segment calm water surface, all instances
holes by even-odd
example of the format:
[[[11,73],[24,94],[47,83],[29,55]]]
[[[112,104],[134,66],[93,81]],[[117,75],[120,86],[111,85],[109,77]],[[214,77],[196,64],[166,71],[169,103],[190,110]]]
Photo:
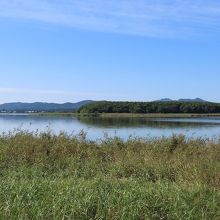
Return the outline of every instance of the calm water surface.
[[[50,130],[56,134],[63,131],[69,134],[78,134],[82,129],[87,133],[87,137],[92,140],[103,138],[107,134],[110,136],[118,136],[124,139],[131,137],[129,136],[138,137],[153,137],[170,136],[174,134],[184,134],[188,137],[216,138],[220,137],[220,117],[212,118],[196,118],[188,119],[184,118],[166,119],[157,119],[135,118],[89,118],[83,117],[79,118],[75,117],[54,117],[23,115],[0,115],[0,133],[12,131],[18,129],[32,131],[45,131]]]

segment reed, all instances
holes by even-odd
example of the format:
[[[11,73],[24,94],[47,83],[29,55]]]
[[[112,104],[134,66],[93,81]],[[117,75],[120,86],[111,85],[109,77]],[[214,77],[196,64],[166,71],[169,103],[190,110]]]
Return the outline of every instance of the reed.
[[[88,141],[83,130],[78,136],[72,136],[62,133],[55,135],[49,132],[45,133],[33,133],[22,131],[18,131],[0,135],[0,219],[220,219],[220,140],[201,139],[188,139],[183,136],[174,136],[170,138],[145,139],[137,138],[131,138],[125,141],[117,137],[104,139],[100,141]]]

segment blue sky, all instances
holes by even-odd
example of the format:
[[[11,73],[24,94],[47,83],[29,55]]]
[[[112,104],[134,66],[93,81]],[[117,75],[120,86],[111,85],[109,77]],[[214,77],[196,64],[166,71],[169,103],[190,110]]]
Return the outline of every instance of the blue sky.
[[[220,102],[220,1],[216,0],[111,0],[106,1],[100,0],[10,0],[0,0],[0,103],[16,101],[32,102],[36,101],[57,102],[73,102],[85,99],[102,100],[127,100],[148,101],[167,97],[175,99],[200,97],[212,101]]]

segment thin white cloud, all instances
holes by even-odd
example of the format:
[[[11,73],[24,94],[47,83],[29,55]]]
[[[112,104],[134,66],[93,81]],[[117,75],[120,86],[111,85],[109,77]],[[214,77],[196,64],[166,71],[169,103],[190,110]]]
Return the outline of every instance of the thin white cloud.
[[[25,94],[26,93],[35,95],[33,94],[40,94],[51,95],[49,94],[56,95],[63,95],[72,94],[74,93],[69,91],[55,90],[41,90],[29,89],[13,88],[0,88],[0,93],[8,93],[8,94],[10,93],[15,94],[15,93],[19,94],[17,93],[23,94],[23,93]]]
[[[94,92],[90,91],[86,92],[79,91],[75,92],[76,91],[60,90],[51,90],[37,89],[15,88],[6,88],[0,87],[0,103],[13,102],[21,101],[22,102],[35,102],[39,101],[52,102],[64,103],[65,102],[75,102],[83,100],[91,99],[96,100],[113,99],[117,99],[118,97],[118,93],[111,93],[111,96],[103,91],[99,92]],[[127,96],[123,95],[121,95],[125,97]]]
[[[64,102],[69,99],[71,101],[77,98],[78,95],[79,97],[79,94],[76,94],[70,91],[54,90],[46,90],[34,89],[14,88],[0,88],[0,103],[11,102],[17,102],[18,100],[24,102],[33,102],[37,101],[42,100],[49,102],[51,100],[53,100],[59,102]]]
[[[216,0],[144,0],[72,0],[0,0],[0,17],[20,19],[33,20],[62,25],[89,30],[92,30],[141,35],[144,36],[169,37],[173,37],[185,35],[188,36],[196,34],[203,34],[208,32],[214,34],[219,33],[220,29],[220,2]]]
[[[56,97],[60,96],[65,97],[65,96],[70,97],[72,96],[73,98],[76,97],[84,97],[95,96],[99,95],[99,93],[89,92],[84,92],[76,91],[78,92],[67,90],[53,90],[35,89],[16,88],[0,88],[0,95],[10,95],[12,94],[17,96],[18,97],[24,94],[27,95],[31,96],[35,98],[36,96],[36,95],[48,97],[46,96],[52,96]],[[102,95],[107,95],[103,93],[102,93]]]

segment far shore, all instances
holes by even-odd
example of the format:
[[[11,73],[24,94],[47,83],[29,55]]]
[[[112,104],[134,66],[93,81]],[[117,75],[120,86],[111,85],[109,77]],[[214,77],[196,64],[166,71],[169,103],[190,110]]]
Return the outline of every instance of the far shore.
[[[86,114],[72,113],[52,112],[46,112],[42,113],[33,113],[30,115],[45,116],[53,116],[72,117],[93,117],[112,118],[122,118],[120,117],[129,118],[199,118],[216,117],[220,117],[220,113],[212,113],[196,114],[172,113],[150,113],[144,114],[120,113],[108,113],[90,114]]]

